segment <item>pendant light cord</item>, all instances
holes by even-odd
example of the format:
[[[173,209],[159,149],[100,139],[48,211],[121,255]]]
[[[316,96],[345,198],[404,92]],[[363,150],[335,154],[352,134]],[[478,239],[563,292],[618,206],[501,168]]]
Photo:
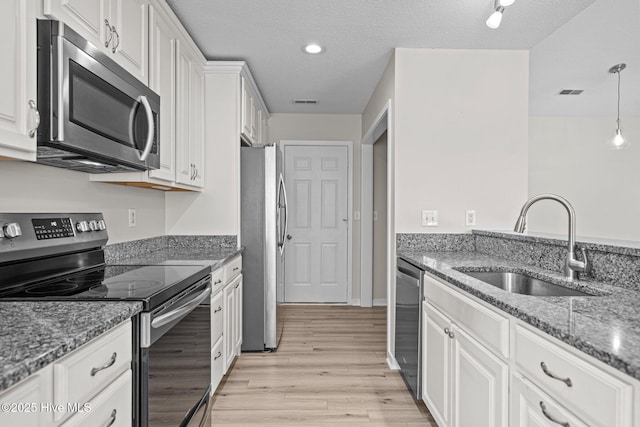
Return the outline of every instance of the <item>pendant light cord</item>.
[[[621,129],[620,128],[620,84],[621,78],[620,71],[617,71],[618,78],[617,93],[617,130]]]

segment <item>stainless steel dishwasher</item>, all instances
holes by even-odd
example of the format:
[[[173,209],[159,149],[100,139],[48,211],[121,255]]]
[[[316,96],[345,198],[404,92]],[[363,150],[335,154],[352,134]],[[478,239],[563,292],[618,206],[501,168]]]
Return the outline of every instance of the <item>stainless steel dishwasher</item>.
[[[423,299],[423,271],[398,257],[397,261],[396,280],[395,329],[395,357],[401,369],[401,374],[415,400],[421,399],[421,326],[422,322],[421,315],[421,303]]]

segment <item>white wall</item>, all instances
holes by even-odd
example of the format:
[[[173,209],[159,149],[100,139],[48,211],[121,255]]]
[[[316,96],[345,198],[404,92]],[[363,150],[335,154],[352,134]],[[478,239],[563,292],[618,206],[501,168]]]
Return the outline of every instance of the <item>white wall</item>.
[[[273,114],[269,120],[269,142],[277,142],[282,140],[353,141],[353,187],[353,198],[352,203],[354,214],[360,211],[361,168],[360,163],[361,156],[360,151],[362,135],[362,117],[358,115],[305,114]],[[352,263],[352,297],[359,299],[360,295],[360,221],[352,218],[353,232]]]
[[[528,53],[524,51],[411,49],[396,49],[395,82],[395,224],[397,233],[442,232],[464,232],[470,230],[464,224],[465,210],[475,210],[477,217],[476,228],[503,229],[511,227],[527,194],[528,82]],[[421,226],[421,210],[437,210],[439,214],[439,227],[425,227]]]
[[[182,234],[239,235],[239,158],[240,148],[238,107],[239,103],[239,74],[205,74],[205,190],[200,193],[182,193],[174,192],[166,195],[166,234]]]
[[[571,117],[531,116],[530,120],[529,141],[529,194],[556,193],[568,199],[576,211],[576,234],[586,237],[593,237],[640,241],[640,228],[636,226],[640,213],[640,199],[637,195],[639,185],[638,162],[640,155],[640,146],[636,142],[640,136],[640,117],[621,117],[623,132],[631,138],[631,145],[625,150],[609,150],[605,143],[611,138],[615,129],[615,117]],[[527,228],[532,231],[567,234],[567,216],[560,204],[550,201],[537,203],[529,212]]]
[[[100,212],[104,214],[109,236],[109,244],[164,235],[165,231],[165,192],[154,190],[137,188],[89,181],[89,174],[25,162],[9,161],[0,161],[0,212],[49,212],[53,213]],[[128,227],[128,208],[136,208],[137,222],[136,227]]]

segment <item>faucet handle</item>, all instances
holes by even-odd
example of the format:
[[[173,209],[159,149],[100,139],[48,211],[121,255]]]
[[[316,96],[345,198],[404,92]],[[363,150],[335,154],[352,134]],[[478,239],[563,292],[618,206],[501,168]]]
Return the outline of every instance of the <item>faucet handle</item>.
[[[583,246],[580,250],[582,254],[582,261],[575,259],[570,260],[569,267],[576,272],[587,273],[591,270],[591,264],[588,259],[586,250]]]

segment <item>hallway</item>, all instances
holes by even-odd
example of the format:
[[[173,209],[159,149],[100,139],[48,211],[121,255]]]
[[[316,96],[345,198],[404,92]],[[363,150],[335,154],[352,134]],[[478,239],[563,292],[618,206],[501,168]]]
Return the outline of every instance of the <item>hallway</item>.
[[[413,401],[399,373],[389,370],[386,364],[386,307],[365,308],[345,306],[291,305],[285,307],[285,323],[283,336],[278,351],[272,354],[256,353],[244,353],[236,361],[230,373],[223,381],[212,400],[212,425],[256,426],[267,425],[327,426],[325,425],[427,427],[436,425],[423,403]]]

